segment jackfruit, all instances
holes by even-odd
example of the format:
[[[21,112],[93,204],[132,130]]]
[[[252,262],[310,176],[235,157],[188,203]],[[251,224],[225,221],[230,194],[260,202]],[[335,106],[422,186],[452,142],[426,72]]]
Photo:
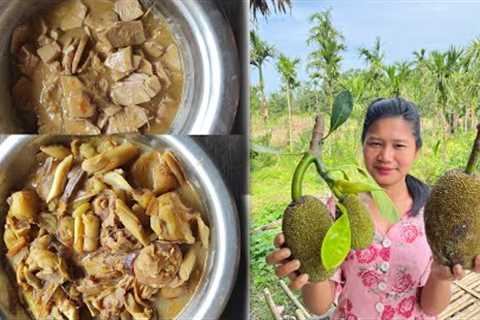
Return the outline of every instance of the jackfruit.
[[[474,258],[480,254],[480,177],[467,174],[459,169],[454,170],[450,170],[441,177],[432,188],[431,194],[425,206],[424,215],[425,226],[427,239],[434,255],[441,264],[452,267],[456,264],[460,264],[466,269],[472,269],[474,266]]]
[[[347,212],[350,222],[352,249],[364,249],[368,247],[373,241],[375,232],[374,225],[369,212],[362,202],[358,195],[350,194],[345,197],[340,203],[344,205],[347,210]]]
[[[323,266],[321,256],[321,252],[322,242],[328,230],[333,223],[333,220],[327,207],[319,200],[312,196],[301,196],[297,201],[292,201],[285,211],[283,217],[282,229],[285,237],[285,244],[291,250],[292,256],[300,261],[301,265],[299,272],[308,274],[310,281],[322,281],[332,276],[335,270],[327,271]]]

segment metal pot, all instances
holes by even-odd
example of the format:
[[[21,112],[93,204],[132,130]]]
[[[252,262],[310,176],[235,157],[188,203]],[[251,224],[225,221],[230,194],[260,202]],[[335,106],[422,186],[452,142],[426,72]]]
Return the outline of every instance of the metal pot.
[[[189,180],[198,194],[210,227],[210,246],[205,270],[197,289],[191,299],[178,316],[178,320],[203,319],[215,319],[219,317],[227,302],[234,285],[240,254],[240,240],[238,216],[234,202],[220,174],[205,152],[190,137],[156,136],[132,136],[131,141],[161,150],[168,149],[174,152],[184,169]],[[68,141],[72,138],[57,136],[24,136],[19,135],[8,137],[0,146],[0,235],[3,240],[3,227],[5,222],[6,206],[6,198],[15,190],[21,187],[30,172],[35,160],[33,155],[37,153],[41,145],[63,141]],[[12,316],[8,309],[12,304],[15,294],[13,289],[8,289],[4,282],[7,276],[0,263],[0,281],[2,289],[0,293],[0,320],[2,312],[18,320],[19,316]],[[5,262],[5,257],[0,254],[0,261]],[[4,248],[3,241],[0,248]]]
[[[155,6],[167,19],[173,32],[177,39],[184,64],[185,80],[183,99],[176,117],[169,133],[187,135],[227,134],[231,131],[238,106],[240,82],[238,53],[232,30],[225,18],[218,8],[214,0],[188,0],[184,1],[172,0],[141,0],[146,7]],[[15,27],[21,24],[47,6],[57,3],[62,0],[0,0],[0,98],[0,133],[19,133],[25,131],[20,127],[10,96],[10,90],[12,86],[10,67],[10,43],[11,35]]]

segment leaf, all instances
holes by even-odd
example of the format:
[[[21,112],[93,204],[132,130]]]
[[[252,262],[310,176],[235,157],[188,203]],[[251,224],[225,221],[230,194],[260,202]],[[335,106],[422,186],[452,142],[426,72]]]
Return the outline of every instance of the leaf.
[[[441,143],[442,142],[440,138],[435,145],[433,149],[433,152],[436,158],[438,156],[439,148],[441,144]]]
[[[323,265],[327,271],[335,269],[344,261],[351,249],[351,235],[350,224],[346,208],[338,202],[337,207],[341,210],[342,214],[328,230],[323,240],[321,250],[321,257]]]
[[[379,210],[380,214],[390,222],[395,223],[399,221],[399,217],[398,212],[395,206],[390,198],[383,189],[379,188],[381,189],[376,191],[371,191],[371,194]],[[375,181],[369,174],[365,169],[359,167],[358,170],[365,178],[368,181],[377,185]]]
[[[398,222],[399,221],[399,217],[398,212],[392,201],[388,195],[383,190],[381,191],[372,191],[371,193],[374,200],[378,208],[381,215],[386,218],[389,222],[394,223]]]
[[[353,99],[351,93],[346,90],[341,92],[336,96],[334,101],[331,119],[329,132],[327,136],[329,135],[344,123],[349,117],[352,111],[353,107]]]
[[[350,180],[350,179],[347,172],[342,168],[333,168],[335,169],[330,169],[328,172],[329,175],[333,175],[335,172],[339,172],[341,173],[344,180]]]
[[[355,194],[363,192],[379,191],[383,191],[380,187],[375,184],[362,182],[356,182],[340,179],[334,181],[334,184],[337,189],[343,194]]]

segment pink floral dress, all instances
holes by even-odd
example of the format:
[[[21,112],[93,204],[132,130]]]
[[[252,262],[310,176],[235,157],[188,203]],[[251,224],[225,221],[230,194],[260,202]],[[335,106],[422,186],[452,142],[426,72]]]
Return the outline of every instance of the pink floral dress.
[[[374,241],[366,250],[352,250],[347,258],[336,273],[331,279],[337,283],[338,304],[332,319],[379,319],[383,320],[396,319],[435,319],[424,314],[419,305],[419,289],[424,286],[429,276],[432,254],[425,235],[423,215],[423,209],[416,217],[405,214],[402,219],[391,227],[385,235],[376,229]]]

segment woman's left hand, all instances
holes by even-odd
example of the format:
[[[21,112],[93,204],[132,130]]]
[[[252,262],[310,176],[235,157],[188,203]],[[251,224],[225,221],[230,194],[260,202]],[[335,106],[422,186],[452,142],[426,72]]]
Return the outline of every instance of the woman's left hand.
[[[432,263],[431,272],[432,275],[439,280],[451,280],[449,281],[459,280],[463,278],[465,274],[463,267],[459,264],[454,265],[453,268],[446,266],[440,264],[434,260]],[[472,271],[480,273],[480,256],[475,257],[475,263],[474,267]]]

